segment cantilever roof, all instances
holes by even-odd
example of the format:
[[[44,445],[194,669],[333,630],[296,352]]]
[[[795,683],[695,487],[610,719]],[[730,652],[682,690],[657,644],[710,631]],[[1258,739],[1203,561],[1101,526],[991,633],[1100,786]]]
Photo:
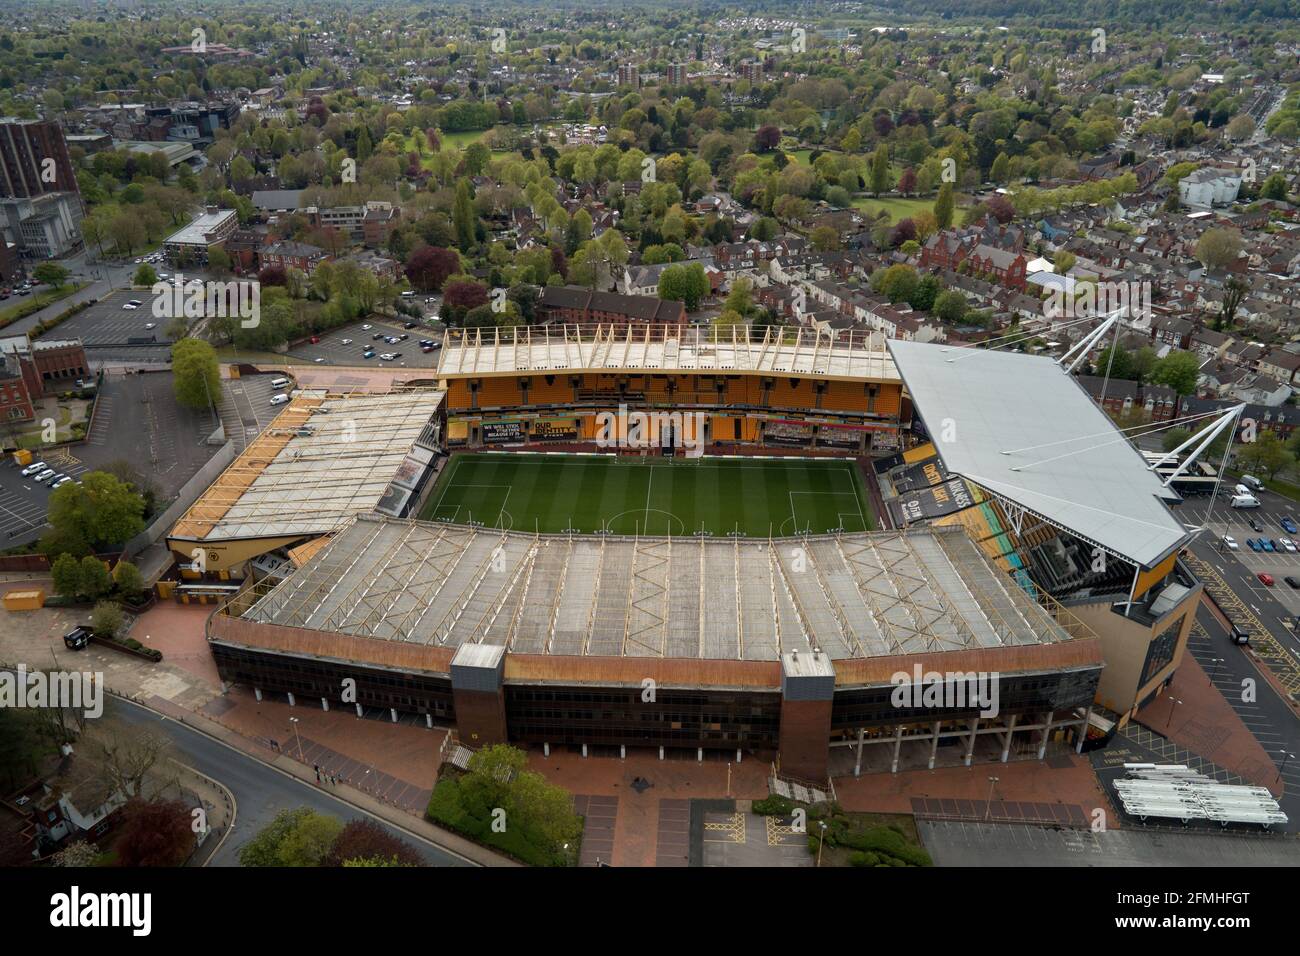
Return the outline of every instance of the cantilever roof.
[[[296,572],[242,612],[244,619],[429,648],[497,644],[516,654],[775,661],[781,653],[821,648],[833,659],[873,658],[899,654],[1039,646],[1092,635],[1058,605],[1041,606],[991,565],[967,534],[955,528],[775,540],[542,535],[360,515]]]
[[[835,337],[807,329],[795,330],[697,327],[692,325],[627,328],[604,326],[555,325],[549,326],[465,330],[449,330],[445,333],[438,368],[439,376],[598,371],[708,372],[824,375],[829,378],[898,381],[898,374],[887,352],[869,346],[869,333],[862,331],[844,332]]]
[[[1142,456],[1116,428],[1075,379],[1050,358],[994,350],[966,349],[891,340],[887,343],[903,379],[947,469],[1119,557],[1150,568],[1192,537],[1168,509],[1164,501],[1177,499],[1148,468]]]
[[[433,417],[445,393],[431,390],[328,400],[304,395],[294,399],[264,432],[214,482],[176,524],[169,537],[173,539],[214,541],[246,538],[306,536],[334,531],[358,513],[375,509]]]

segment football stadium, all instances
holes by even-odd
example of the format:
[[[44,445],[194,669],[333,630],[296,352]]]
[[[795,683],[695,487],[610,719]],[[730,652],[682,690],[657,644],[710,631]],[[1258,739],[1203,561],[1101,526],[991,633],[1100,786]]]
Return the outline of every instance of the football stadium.
[[[346,394],[304,389],[179,521],[168,541],[187,571],[179,598],[221,602],[208,621],[209,644],[222,679],[302,706],[378,708],[451,728],[468,748],[501,741],[601,755],[648,747],[665,756],[772,760],[782,775],[823,785],[830,775],[1045,757],[1053,747],[1079,750],[1108,736],[1170,679],[1183,655],[1201,587],[1178,557],[1191,535],[1171,510],[1177,500],[1065,369],[1047,357],[891,341],[886,352],[864,337],[795,331],[576,327],[447,331],[435,380]],[[341,702],[346,680],[356,681],[356,701]]]

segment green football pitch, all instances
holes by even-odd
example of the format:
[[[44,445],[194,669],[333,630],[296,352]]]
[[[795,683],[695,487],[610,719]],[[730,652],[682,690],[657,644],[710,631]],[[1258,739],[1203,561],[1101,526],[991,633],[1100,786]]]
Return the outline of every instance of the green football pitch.
[[[631,459],[601,456],[483,453],[454,455],[432,493],[420,518],[522,531],[670,535],[739,535],[758,537],[864,531],[874,528],[870,500],[854,462],[843,460],[784,458]]]

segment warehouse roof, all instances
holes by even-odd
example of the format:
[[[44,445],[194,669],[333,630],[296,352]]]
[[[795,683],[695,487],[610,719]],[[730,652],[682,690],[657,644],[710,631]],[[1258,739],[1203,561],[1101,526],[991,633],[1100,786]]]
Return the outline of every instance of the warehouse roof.
[[[870,332],[855,329],[831,335],[805,328],[793,329],[732,327],[725,329],[684,325],[649,328],[567,325],[446,331],[437,372],[441,376],[629,370],[820,375],[831,378],[897,382],[899,376],[888,353],[869,345]]]
[[[1004,351],[958,348],[893,340],[887,343],[904,382],[947,470],[1122,558],[1150,568],[1191,539],[1191,535],[1165,504],[1178,499],[1147,466],[1146,461],[1072,376],[1050,358]]]
[[[785,652],[819,649],[836,659],[1054,644],[1091,633],[1048,597],[1041,606],[995,569],[960,528],[774,540],[543,535],[360,515],[288,579],[260,597],[251,593],[231,607],[243,620],[432,648],[477,643],[504,646],[514,654],[775,661]]]

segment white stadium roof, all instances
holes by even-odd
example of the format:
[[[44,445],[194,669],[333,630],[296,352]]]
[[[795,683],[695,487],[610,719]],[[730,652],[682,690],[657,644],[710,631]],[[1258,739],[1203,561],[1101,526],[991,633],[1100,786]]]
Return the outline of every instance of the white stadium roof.
[[[1143,458],[1071,375],[1050,358],[1001,351],[959,348],[890,340],[887,346],[947,470],[1117,556],[1150,568],[1192,537],[1164,503],[1178,499],[1147,466]]]

